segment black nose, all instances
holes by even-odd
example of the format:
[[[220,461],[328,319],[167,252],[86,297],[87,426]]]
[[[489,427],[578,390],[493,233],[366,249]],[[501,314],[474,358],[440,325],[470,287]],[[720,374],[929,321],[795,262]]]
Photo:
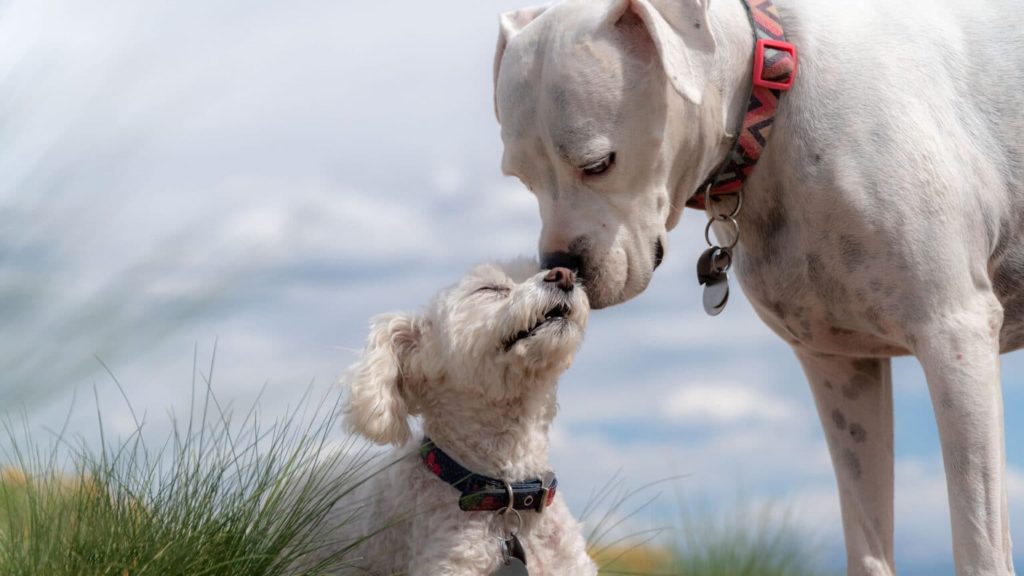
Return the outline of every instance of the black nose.
[[[573,271],[563,267],[557,267],[550,270],[543,280],[547,283],[553,283],[564,292],[571,292],[574,288],[576,276]]]
[[[542,254],[541,261],[542,268],[547,269],[563,268],[573,272],[578,273],[582,266],[582,258],[577,254],[559,251],[560,252],[550,252]]]

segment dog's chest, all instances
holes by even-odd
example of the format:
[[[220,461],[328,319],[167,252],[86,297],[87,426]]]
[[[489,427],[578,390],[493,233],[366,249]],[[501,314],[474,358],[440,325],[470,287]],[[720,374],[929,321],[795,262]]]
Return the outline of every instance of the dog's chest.
[[[744,292],[763,321],[781,337],[795,347],[825,353],[868,356],[889,356],[909,354],[906,327],[913,324],[922,311],[914,299],[909,299],[890,268],[900,261],[895,249],[874,238],[865,237],[852,229],[836,225],[827,218],[787,209],[780,196],[749,201],[741,218],[741,241],[736,251],[735,268]]]
[[[941,246],[941,238],[929,238],[915,251],[902,236],[906,219],[890,208],[859,205],[827,185],[811,191],[763,185],[749,188],[740,220],[741,238],[735,257],[735,270],[745,293],[764,322],[793,347],[831,354],[886,357],[909,354],[919,333],[937,310],[930,299],[953,266],[963,265],[955,259],[937,266],[947,256],[942,248],[928,249],[929,245]],[[975,257],[987,271],[994,294],[1005,310],[999,345],[1004,353],[1024,346],[1024,221],[1016,218],[989,226],[1001,229],[1000,240],[992,253],[979,252]],[[940,236],[955,233],[930,230]]]

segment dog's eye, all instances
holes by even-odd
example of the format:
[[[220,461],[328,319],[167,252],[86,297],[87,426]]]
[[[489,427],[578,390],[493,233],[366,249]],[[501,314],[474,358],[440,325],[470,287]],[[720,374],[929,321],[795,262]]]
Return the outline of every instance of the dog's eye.
[[[583,173],[588,176],[595,176],[603,174],[609,170],[614,165],[616,154],[613,152],[608,155],[595,162],[587,164],[581,167]]]
[[[496,285],[488,285],[477,288],[473,293],[482,293],[486,292],[495,293],[504,296],[509,294],[510,288],[506,286]]]

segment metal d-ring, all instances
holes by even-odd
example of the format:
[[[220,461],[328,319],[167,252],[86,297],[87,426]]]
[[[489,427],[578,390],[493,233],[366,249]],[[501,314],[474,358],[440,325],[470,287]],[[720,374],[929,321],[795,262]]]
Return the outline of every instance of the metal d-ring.
[[[509,481],[503,480],[504,487],[506,491],[508,500],[508,504],[506,508],[505,507],[505,512],[510,511],[510,510],[514,511],[514,491]]]
[[[743,196],[741,192],[738,191],[729,195],[734,195],[737,199],[736,204],[727,216],[729,218],[736,218],[739,214],[743,204]],[[713,186],[711,182],[709,182],[704,191],[704,203],[705,209],[710,215],[711,211],[712,201],[711,190]]]
[[[504,540],[506,541],[510,540],[514,537],[521,531],[523,524],[523,519],[519,511],[514,508],[514,492],[509,481],[502,480],[508,496],[508,504],[506,507],[499,509],[496,513],[497,516],[502,517],[502,524]],[[506,516],[510,512],[514,513],[516,520],[515,529],[513,530],[508,527]]]
[[[502,540],[506,541],[510,540],[519,534],[523,525],[523,518],[519,511],[513,508],[508,507],[500,509],[496,513],[496,515],[502,518],[502,528],[503,535]],[[507,520],[507,514],[510,510],[514,514],[516,521],[514,528],[509,526]]]
[[[732,240],[728,245],[720,246],[723,250],[730,250],[737,245],[739,237],[739,228],[738,223],[733,216],[720,215],[709,218],[705,228],[704,236],[708,246],[716,246],[710,239],[710,233],[712,225],[716,222],[727,223],[731,224],[733,229]]]

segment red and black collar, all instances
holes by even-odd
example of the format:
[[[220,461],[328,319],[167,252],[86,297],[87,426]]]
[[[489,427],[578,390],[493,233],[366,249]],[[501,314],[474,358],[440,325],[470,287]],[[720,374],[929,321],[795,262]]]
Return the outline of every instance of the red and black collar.
[[[705,194],[712,197],[733,194],[739,191],[752,172],[762,153],[769,137],[781,94],[792,87],[797,68],[797,52],[795,46],[787,41],[777,9],[771,0],[744,0],[755,38],[752,85],[748,105],[736,140],[725,161],[701,186],[687,204],[690,208],[705,209]]]
[[[533,510],[541,513],[553,501],[557,487],[557,481],[553,473],[548,473],[544,478],[519,482],[510,482],[474,473],[464,467],[435,445],[430,439],[425,437],[420,445],[420,455],[427,468],[440,478],[460,491],[459,508],[464,511],[495,511],[508,508],[510,492],[512,497],[512,508],[521,511]]]

